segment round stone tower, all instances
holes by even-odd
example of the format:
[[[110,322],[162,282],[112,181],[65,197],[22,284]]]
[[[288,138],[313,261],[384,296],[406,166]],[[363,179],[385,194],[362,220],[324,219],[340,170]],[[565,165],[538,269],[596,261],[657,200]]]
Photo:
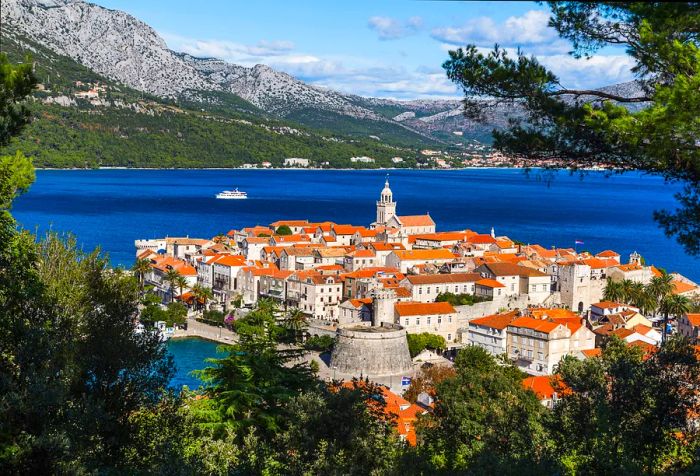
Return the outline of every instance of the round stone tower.
[[[412,369],[412,362],[408,348],[405,329],[397,325],[385,323],[381,326],[357,326],[337,329],[336,342],[331,357],[331,367],[344,374],[348,374],[356,377],[365,376],[371,378],[376,377],[408,374]]]

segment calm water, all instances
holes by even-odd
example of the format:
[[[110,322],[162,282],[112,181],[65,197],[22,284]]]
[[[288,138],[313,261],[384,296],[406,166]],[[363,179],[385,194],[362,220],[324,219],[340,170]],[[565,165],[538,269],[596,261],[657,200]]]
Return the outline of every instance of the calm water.
[[[375,203],[383,186],[385,171],[223,170],[96,170],[92,171],[39,171],[31,190],[17,201],[13,212],[23,226],[30,229],[72,231],[87,249],[99,246],[110,255],[113,263],[128,266],[134,261],[134,239],[168,235],[208,237],[244,226],[269,223],[281,218],[320,220],[328,219],[340,223],[368,224],[375,219]],[[390,171],[391,184],[400,214],[431,213],[440,230],[469,228],[487,233],[493,225],[497,232],[522,241],[550,246],[572,247],[576,239],[585,241],[579,248],[597,252],[611,247],[624,255],[636,250],[650,262],[700,281],[700,261],[686,256],[679,245],[665,237],[651,217],[654,209],[675,208],[673,193],[679,188],[665,184],[662,179],[631,173],[606,178],[601,173],[590,173],[583,180],[564,172],[557,174],[552,182],[511,169],[475,169],[455,171]],[[234,187],[247,191],[250,199],[241,201],[215,200],[214,193]]]
[[[221,358],[225,354],[217,353],[217,348],[219,344],[203,339],[195,338],[186,338],[182,339],[172,339],[168,341],[167,346],[169,351],[173,356],[176,368],[176,374],[170,383],[171,387],[178,390],[186,385],[191,389],[195,389],[199,387],[201,382],[198,378],[192,375],[192,371],[202,369],[208,366],[204,359],[215,357]]]

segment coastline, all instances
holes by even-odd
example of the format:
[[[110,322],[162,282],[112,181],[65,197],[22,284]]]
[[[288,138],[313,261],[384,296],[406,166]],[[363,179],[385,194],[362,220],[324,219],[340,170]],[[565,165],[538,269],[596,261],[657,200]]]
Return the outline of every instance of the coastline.
[[[355,171],[359,172],[370,171],[435,171],[450,172],[464,170],[541,170],[564,171],[575,172],[579,171],[592,172],[607,172],[611,173],[632,172],[637,170],[612,170],[601,168],[580,168],[576,169],[566,168],[529,167],[503,166],[474,166],[454,168],[430,168],[404,167],[360,168],[315,168],[293,167],[246,168],[234,167],[189,167],[173,168],[151,167],[114,167],[106,166],[95,168],[65,168],[43,167],[35,167],[35,170],[48,171],[82,171],[89,172],[103,170],[118,170],[171,171],[278,171]]]

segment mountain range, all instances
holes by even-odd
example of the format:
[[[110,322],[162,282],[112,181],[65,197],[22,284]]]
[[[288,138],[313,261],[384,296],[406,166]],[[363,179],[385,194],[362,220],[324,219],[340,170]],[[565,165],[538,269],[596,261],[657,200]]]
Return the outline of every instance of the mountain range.
[[[325,147],[331,142],[346,144],[347,154],[372,154],[380,157],[378,164],[392,156],[416,157],[418,149],[427,147],[455,151],[483,151],[490,141],[490,131],[506,124],[508,110],[493,114],[488,125],[470,122],[461,113],[461,103],[457,100],[426,100],[404,101],[363,97],[313,86],[265,65],[246,67],[214,58],[199,58],[171,50],[152,27],[125,12],[109,9],[80,0],[3,0],[0,12],[2,49],[17,61],[31,53],[43,89],[38,96],[43,107],[54,108],[41,114],[45,131],[59,124],[50,120],[62,108],[72,109],[68,113],[86,125],[74,129],[83,136],[88,123],[95,120],[107,128],[120,128],[121,136],[134,137],[128,125],[145,121],[143,117],[131,118],[134,114],[157,116],[179,114],[187,116],[187,121],[233,124],[243,133],[246,125],[278,135],[267,140],[278,140],[280,135],[312,138]],[[96,98],[81,93],[80,87],[97,85],[103,88]],[[304,153],[323,159],[322,154],[291,145],[284,153]],[[99,164],[122,165],[113,155],[100,153]],[[271,150],[250,159],[276,158],[277,151]],[[214,165],[204,159],[189,159],[190,164]],[[169,132],[159,119],[158,130],[166,136]],[[94,148],[76,152],[83,157],[94,152]],[[193,153],[183,149],[167,153],[178,155]],[[45,156],[46,152],[37,147],[35,151]],[[152,131],[156,125],[141,127]],[[240,154],[240,147],[230,150]]]

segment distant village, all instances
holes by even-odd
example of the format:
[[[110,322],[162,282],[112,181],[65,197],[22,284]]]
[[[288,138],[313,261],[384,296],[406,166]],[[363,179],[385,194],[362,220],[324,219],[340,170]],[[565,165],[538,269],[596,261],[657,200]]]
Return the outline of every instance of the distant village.
[[[265,299],[275,301],[282,310],[299,309],[306,317],[309,335],[331,335],[337,340],[327,370],[346,376],[366,376],[387,383],[389,377],[410,375],[416,362],[437,362],[450,366],[450,357],[461,347],[477,345],[494,355],[505,356],[529,377],[522,383],[534,390],[545,405],[552,406],[557,396],[548,379],[561,359],[568,354],[581,359],[597,358],[605,341],[614,335],[650,354],[660,345],[664,333],[680,333],[696,341],[700,335],[700,314],[667,315],[668,326],[664,329],[664,313],[653,306],[634,305],[622,292],[611,298],[612,287],[643,287],[665,273],[649,264],[636,252],[625,258],[611,249],[594,254],[570,248],[548,248],[535,244],[522,244],[491,229],[489,234],[470,230],[438,231],[431,215],[399,215],[388,178],[376,203],[376,218],[368,226],[283,219],[264,226],[248,227],[210,238],[171,237],[135,241],[137,259],[150,263],[144,280],[164,302],[180,301],[191,307],[194,303],[193,287],[208,287],[214,296],[206,306],[233,314]],[[430,333],[443,337],[447,348],[439,354],[427,350],[412,360],[406,348],[406,334]],[[700,286],[678,273],[668,275],[670,293],[696,303],[700,300]],[[186,279],[186,285],[173,286],[173,272]],[[471,299],[467,306],[446,297]]]

